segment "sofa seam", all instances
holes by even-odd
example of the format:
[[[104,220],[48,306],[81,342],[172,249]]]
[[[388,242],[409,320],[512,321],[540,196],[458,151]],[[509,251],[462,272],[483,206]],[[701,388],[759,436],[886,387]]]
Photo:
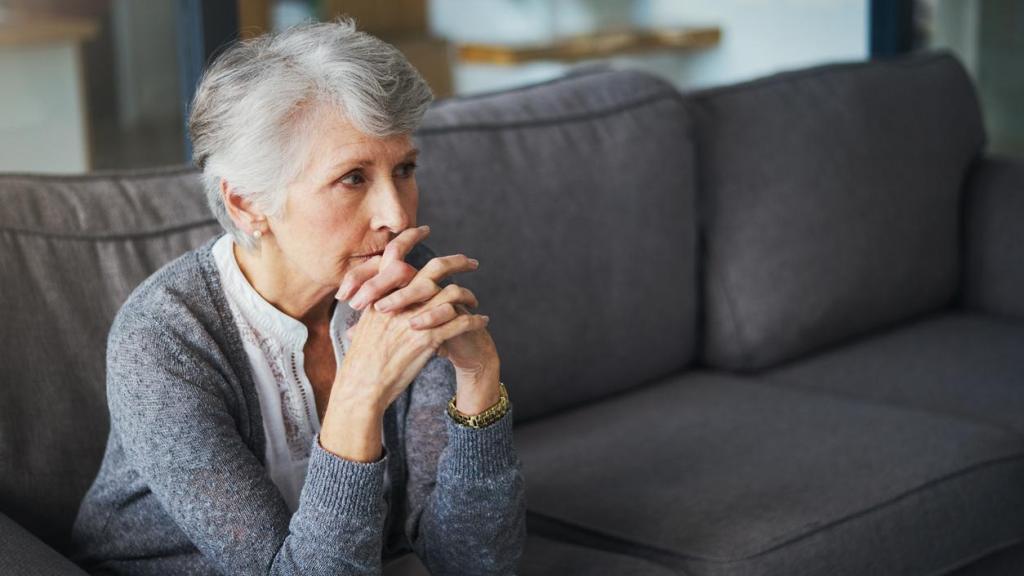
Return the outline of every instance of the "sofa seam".
[[[772,552],[778,549],[807,538],[823,531],[884,509],[900,501],[913,496],[928,488],[942,484],[987,468],[1016,461],[1024,461],[1024,450],[1012,454],[981,461],[938,477],[927,480],[910,489],[881,501],[871,506],[824,524],[815,525],[813,530],[788,539],[777,539],[766,549],[740,560],[754,558]]]
[[[674,101],[680,104],[681,109],[688,112],[686,104],[679,92],[663,91],[648,95],[644,97],[605,108],[578,114],[569,114],[555,117],[524,121],[514,121],[503,123],[480,123],[450,126],[427,127],[418,131],[413,135],[426,137],[463,132],[477,132],[500,131],[514,129],[521,129],[540,128],[565,124],[573,124],[615,115],[665,100]],[[689,115],[685,114],[688,121]]]
[[[157,178],[169,176],[182,175],[190,173],[201,174],[192,164],[182,164],[175,166],[120,169],[96,170],[82,174],[49,174],[34,172],[5,172],[0,175],[0,182],[7,180],[25,180],[35,182],[44,181],[76,182],[80,181],[85,182],[98,180],[121,179],[137,180]]]
[[[439,109],[451,104],[468,103],[509,95],[520,94],[537,88],[560,84],[589,77],[603,75],[621,71],[611,68],[593,68],[579,67],[581,68],[567,70],[565,74],[545,80],[524,85],[469,94],[455,95],[437,100],[435,108]],[[631,73],[637,70],[630,70]]]
[[[7,233],[19,236],[31,236],[70,241],[114,241],[150,238],[217,224],[217,220],[213,218],[189,222],[147,231],[139,231],[104,233],[64,233],[34,229],[0,226],[0,233]]]
[[[997,553],[1003,552],[1024,542],[1024,537],[1018,537],[1010,540],[1004,541],[997,545],[989,547],[983,552],[949,565],[931,573],[927,576],[940,576],[947,575],[956,570],[969,567],[975,563]]]
[[[843,71],[873,69],[881,65],[893,67],[923,67],[950,60],[950,55],[943,51],[937,51],[923,57],[919,54],[883,59],[835,62],[814,67],[810,69],[800,69],[780,71],[766,77],[756,78],[738,83],[696,89],[680,93],[687,99],[702,100],[721,95],[729,95],[740,92],[771,87],[781,83],[795,80],[820,77]]]
[[[740,370],[749,370],[752,362],[751,357],[752,353],[745,336],[743,332],[742,326],[738,319],[735,308],[736,304],[720,270],[716,267],[712,266],[708,266],[718,285],[721,293],[725,301],[730,323],[737,343],[739,348],[739,353],[738,357]]]

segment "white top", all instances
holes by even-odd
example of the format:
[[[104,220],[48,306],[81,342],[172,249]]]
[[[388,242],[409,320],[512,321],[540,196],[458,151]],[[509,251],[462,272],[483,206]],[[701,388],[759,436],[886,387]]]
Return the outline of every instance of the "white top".
[[[221,276],[223,287],[247,354],[258,394],[266,442],[265,462],[270,477],[280,490],[292,512],[297,509],[300,492],[304,483],[313,439],[321,426],[311,385],[304,369],[304,348],[308,335],[307,327],[300,321],[284,313],[265,300],[251,285],[240,270],[233,251],[234,239],[230,234],[225,234],[214,243],[212,252]],[[350,343],[344,332],[357,322],[361,312],[350,308],[346,302],[338,300],[330,325],[336,361],[339,368]]]

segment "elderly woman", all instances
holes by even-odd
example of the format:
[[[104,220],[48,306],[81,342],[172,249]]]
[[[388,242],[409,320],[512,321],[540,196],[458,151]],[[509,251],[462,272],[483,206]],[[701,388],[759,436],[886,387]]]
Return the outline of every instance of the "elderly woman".
[[[474,295],[448,277],[477,269],[477,262],[461,254],[435,257],[423,243],[430,229],[416,226],[418,192],[414,173],[416,153],[411,137],[433,97],[422,78],[395,48],[341,21],[307,25],[233,45],[208,69],[197,90],[189,123],[196,164],[201,168],[211,207],[227,232],[161,268],[134,291],[117,315],[108,338],[107,388],[112,430],[99,474],[83,501],[73,528],[74,558],[89,571],[116,574],[379,574],[385,561],[413,550],[434,575],[513,574],[525,540],[525,496],[520,462],[513,448],[511,403],[499,378],[498,354]]]

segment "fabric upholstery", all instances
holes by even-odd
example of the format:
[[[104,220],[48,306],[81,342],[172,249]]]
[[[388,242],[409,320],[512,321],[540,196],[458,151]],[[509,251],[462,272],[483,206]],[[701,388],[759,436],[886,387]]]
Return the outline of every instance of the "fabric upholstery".
[[[615,553],[571,543],[546,538],[532,534],[528,534],[517,576],[591,576],[599,574],[605,574],[617,576],[675,576],[677,572],[648,560]],[[383,576],[431,576],[427,570],[415,555],[409,554],[385,566],[383,572]]]
[[[999,546],[983,558],[965,565],[962,569],[950,573],[946,576],[1003,576],[1024,574],[1024,538],[1015,544],[1008,547]]]
[[[530,513],[549,520],[541,535],[566,537],[575,534],[580,541],[612,552],[646,556],[694,575],[788,574],[861,575],[879,573],[914,575],[935,574],[998,543],[1024,536],[1024,438],[992,426],[939,415],[772,386],[758,380],[692,370],[650,386],[522,426],[517,431],[517,449],[523,461]]]
[[[956,418],[983,422],[1019,433],[1024,439],[1024,321],[968,312],[949,311],[931,315],[922,320],[856,340],[845,345],[791,362],[763,374],[765,379],[774,383],[949,415]]]
[[[480,298],[480,310],[493,318],[488,328],[503,354],[502,375],[516,386],[518,422],[631,387],[685,367],[696,354],[696,228],[692,152],[687,115],[673,86],[644,73],[625,71],[587,74],[512,92],[441,103],[429,112],[416,138],[421,152],[419,222],[432,225],[430,244],[440,254],[464,253],[480,260],[480,269],[457,279]]]
[[[1024,319],[1024,221],[1024,159],[995,156],[979,161],[966,188],[964,204],[966,227],[966,258],[964,278],[966,306],[980,310]]]
[[[86,573],[69,560],[38,539],[22,527],[0,512],[0,574],[23,576],[86,576]]]
[[[530,535],[527,539],[523,556],[517,576],[588,576],[601,575],[628,576],[678,576],[678,572],[648,560],[556,540]]]
[[[753,371],[949,304],[959,289],[960,269],[959,238],[960,192],[968,166],[985,141],[973,85],[959,62],[947,52],[878,62],[834,64],[689,94],[697,136],[702,214],[706,232],[704,311],[707,318],[702,356],[709,365],[735,370]]]
[[[168,169],[74,177],[10,175],[0,176],[0,315],[4,324],[0,334],[0,363],[4,368],[0,404],[0,510],[45,541],[64,552],[78,505],[99,467],[109,428],[105,394],[104,362],[106,337],[113,316],[132,289],[161,265],[221,231],[207,207],[195,172],[189,169]]]

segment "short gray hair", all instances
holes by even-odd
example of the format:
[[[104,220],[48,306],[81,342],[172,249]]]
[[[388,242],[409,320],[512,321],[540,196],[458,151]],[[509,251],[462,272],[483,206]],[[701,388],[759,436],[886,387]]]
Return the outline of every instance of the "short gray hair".
[[[202,177],[211,210],[223,226],[246,250],[258,247],[258,241],[238,229],[229,216],[221,196],[220,183],[222,177],[268,215],[282,213],[288,184],[300,175],[314,109],[324,104],[335,108],[360,131],[378,137],[414,132],[434,97],[425,80],[395,47],[365,32],[357,31],[354,21],[343,17],[331,22],[301,24],[282,31],[235,43],[222,52],[203,74],[190,109],[188,127],[193,149],[193,161],[202,171]]]

